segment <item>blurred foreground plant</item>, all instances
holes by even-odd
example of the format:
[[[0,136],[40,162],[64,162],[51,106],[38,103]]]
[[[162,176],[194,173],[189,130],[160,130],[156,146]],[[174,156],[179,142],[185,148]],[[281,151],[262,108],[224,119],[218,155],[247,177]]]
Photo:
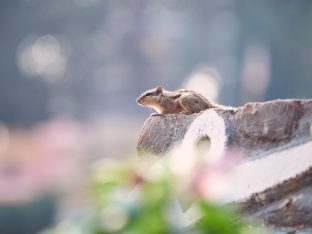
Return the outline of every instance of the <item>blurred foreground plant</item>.
[[[165,233],[180,234],[189,233],[202,234],[206,233],[219,234],[257,234],[264,233],[263,230],[248,226],[240,219],[239,215],[234,209],[216,204],[208,200],[201,191],[196,189],[198,182],[198,176],[194,176],[193,179],[186,181],[183,177],[177,175],[168,163],[164,162],[142,167],[131,163],[127,164],[105,160],[101,160],[92,170],[90,193],[90,207],[82,216],[63,223],[53,230],[44,232],[46,234],[50,233],[105,234],[121,233],[128,234],[161,234]],[[186,206],[190,207],[192,203],[192,214],[197,217],[195,222],[190,222],[186,214],[181,207]],[[202,174],[199,167],[195,175]]]

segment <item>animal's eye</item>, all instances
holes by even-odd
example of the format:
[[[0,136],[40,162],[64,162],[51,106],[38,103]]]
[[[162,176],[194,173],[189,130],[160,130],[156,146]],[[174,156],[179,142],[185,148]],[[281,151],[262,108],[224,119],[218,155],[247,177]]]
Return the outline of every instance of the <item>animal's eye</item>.
[[[151,93],[146,93],[145,96],[151,96]]]

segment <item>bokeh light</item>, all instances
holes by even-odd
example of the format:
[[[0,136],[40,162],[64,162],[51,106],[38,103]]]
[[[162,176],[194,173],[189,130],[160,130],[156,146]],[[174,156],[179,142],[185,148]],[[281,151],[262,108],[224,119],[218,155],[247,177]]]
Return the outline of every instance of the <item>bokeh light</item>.
[[[123,207],[122,204],[110,204],[102,210],[101,215],[101,219],[102,219],[101,223],[104,229],[113,232],[119,231],[121,229],[125,226],[129,218],[126,209],[126,207]]]
[[[245,98],[251,101],[262,100],[264,97],[268,87],[270,80],[270,55],[268,50],[266,46],[262,44],[256,43],[251,43],[246,49],[245,53],[243,70],[242,71],[242,77],[241,82],[243,95],[247,95]]]
[[[183,87],[193,90],[195,90],[201,93],[206,96],[209,100],[214,101],[216,101],[218,97],[219,93],[219,83],[221,79],[221,77],[218,71],[217,70],[210,67],[204,67],[206,68],[202,68],[197,71],[193,72],[187,79],[184,83]]]
[[[27,40],[23,43],[22,43],[17,56],[18,66],[21,72],[30,77],[37,77],[45,79],[49,81],[54,81],[62,78],[65,72],[67,60],[65,52],[59,40],[55,37],[51,35],[44,35],[32,41]]]

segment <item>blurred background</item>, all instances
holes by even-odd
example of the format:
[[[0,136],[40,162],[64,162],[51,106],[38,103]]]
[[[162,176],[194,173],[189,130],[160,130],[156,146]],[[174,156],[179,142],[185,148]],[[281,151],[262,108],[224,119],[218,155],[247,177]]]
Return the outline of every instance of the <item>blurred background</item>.
[[[69,213],[83,200],[84,176],[90,162],[100,158],[109,157],[121,158],[135,150],[136,138],[143,123],[151,110],[136,105],[135,100],[143,91],[162,84],[166,89],[190,88],[201,92],[211,99],[226,105],[239,105],[251,101],[261,101],[279,98],[311,98],[312,70],[312,0],[261,0],[257,1],[239,0],[64,0],[2,0],[0,4],[0,144],[0,233],[32,233],[45,227]]]

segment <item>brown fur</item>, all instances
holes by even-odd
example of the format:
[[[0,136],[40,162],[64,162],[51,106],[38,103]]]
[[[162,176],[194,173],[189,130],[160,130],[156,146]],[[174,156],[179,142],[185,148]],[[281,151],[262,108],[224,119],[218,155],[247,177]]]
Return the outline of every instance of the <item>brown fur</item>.
[[[155,109],[158,113],[163,114],[172,114],[179,113],[190,114],[197,113],[201,111],[206,109],[220,107],[220,105],[210,102],[209,100],[199,93],[191,90],[182,89],[174,91],[166,91],[160,86],[157,87],[149,90],[145,92],[137,99],[137,103],[141,105],[150,107]]]

